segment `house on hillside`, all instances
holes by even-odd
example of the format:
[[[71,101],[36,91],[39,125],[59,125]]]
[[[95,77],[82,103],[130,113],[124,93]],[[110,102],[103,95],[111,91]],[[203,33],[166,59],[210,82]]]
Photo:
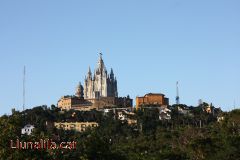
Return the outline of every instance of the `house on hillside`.
[[[21,133],[22,134],[30,135],[33,131],[33,129],[36,127],[32,126],[34,125],[28,124],[26,125],[22,128]]]

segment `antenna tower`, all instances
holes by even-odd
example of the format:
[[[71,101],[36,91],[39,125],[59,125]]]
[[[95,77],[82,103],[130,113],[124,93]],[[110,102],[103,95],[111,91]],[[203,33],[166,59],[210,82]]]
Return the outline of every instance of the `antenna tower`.
[[[179,105],[180,104],[179,91],[178,84],[178,80],[176,83],[176,104]]]
[[[26,73],[26,69],[24,65],[23,76],[23,112],[25,109],[25,84],[26,78],[25,80]]]

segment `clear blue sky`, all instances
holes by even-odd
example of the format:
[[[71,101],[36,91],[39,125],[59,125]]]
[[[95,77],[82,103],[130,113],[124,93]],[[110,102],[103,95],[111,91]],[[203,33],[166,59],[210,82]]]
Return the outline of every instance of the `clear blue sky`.
[[[23,66],[26,65],[27,69],[26,104],[27,108],[45,104],[49,105],[56,104],[58,99],[63,95],[74,94],[76,85],[79,81],[83,82],[89,66],[94,69],[98,58],[98,52],[102,52],[107,69],[113,68],[118,80],[119,96],[125,96],[129,94],[134,100],[137,95],[141,96],[149,92],[160,92],[169,97],[171,104],[175,102],[175,84],[178,79],[180,86],[180,102],[186,104],[196,106],[199,98],[225,110],[233,109],[234,98],[236,102],[236,106],[240,106],[240,76],[239,72],[240,66],[240,0],[203,0],[199,1],[187,0],[124,0],[118,1],[106,0],[73,0],[69,1],[49,0],[34,1],[30,0],[8,0],[0,2],[0,115],[11,112],[11,108],[22,109],[22,78]]]

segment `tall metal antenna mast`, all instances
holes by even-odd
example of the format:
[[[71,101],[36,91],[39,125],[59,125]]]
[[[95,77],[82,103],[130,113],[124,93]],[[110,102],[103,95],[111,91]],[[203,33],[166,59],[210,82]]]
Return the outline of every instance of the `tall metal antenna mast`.
[[[179,91],[178,84],[178,80],[176,83],[176,104],[179,105],[180,104]]]
[[[25,80],[26,73],[26,69],[24,64],[23,77],[23,112],[25,109],[25,84],[26,78]]]
[[[234,98],[234,109],[236,109],[236,103]]]

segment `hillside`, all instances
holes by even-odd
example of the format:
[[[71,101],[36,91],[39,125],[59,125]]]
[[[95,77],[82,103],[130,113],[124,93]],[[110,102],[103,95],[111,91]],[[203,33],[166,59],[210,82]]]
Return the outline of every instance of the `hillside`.
[[[46,106],[40,106],[29,109],[24,112],[13,111],[12,115],[0,117],[0,158],[5,160],[8,159],[57,159],[108,160],[148,160],[167,159],[171,160],[182,159],[190,159],[194,160],[209,159],[224,159],[228,160],[233,159],[235,160],[240,159],[240,110],[238,109],[228,112],[220,112],[214,115],[204,112],[198,107],[192,107],[191,114],[184,115],[180,114],[175,110],[176,106],[170,106],[172,109],[171,116],[171,120],[159,120],[158,113],[155,109],[143,110],[135,111],[135,118],[137,121],[137,125],[129,125],[125,122],[117,119],[112,112],[107,114],[97,111],[83,112],[70,110],[65,112],[61,111],[53,105],[49,108]],[[50,139],[56,143],[76,141],[76,149],[11,149],[11,140],[15,143],[17,139],[24,142],[35,142],[41,139]],[[73,130],[67,131],[46,125],[46,122],[68,122],[73,121],[89,122],[94,121],[100,125],[93,129],[88,129],[84,132],[78,132]],[[25,135],[21,135],[21,129],[26,123],[30,123],[36,127],[30,136]],[[217,118],[221,116],[225,118],[218,122]]]

